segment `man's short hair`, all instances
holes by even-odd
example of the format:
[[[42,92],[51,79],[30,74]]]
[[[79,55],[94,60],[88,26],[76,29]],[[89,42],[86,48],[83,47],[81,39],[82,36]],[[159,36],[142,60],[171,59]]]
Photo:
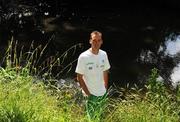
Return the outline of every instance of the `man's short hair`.
[[[102,33],[96,30],[94,31],[92,31],[90,35],[90,39],[92,36],[93,35],[98,35],[102,36]]]

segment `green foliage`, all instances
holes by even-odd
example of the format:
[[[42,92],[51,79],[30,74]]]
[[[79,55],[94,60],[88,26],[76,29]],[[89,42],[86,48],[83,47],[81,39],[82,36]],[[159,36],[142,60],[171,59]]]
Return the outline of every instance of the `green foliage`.
[[[11,69],[9,70],[15,69],[18,74],[20,73],[23,75],[29,75],[39,76],[47,79],[52,78],[61,78],[62,75],[70,72],[71,68],[72,68],[72,64],[76,62],[78,60],[76,59],[72,59],[72,61],[68,63],[64,61],[69,57],[73,57],[77,49],[78,48],[82,48],[82,44],[80,43],[72,46],[68,49],[63,52],[64,53],[57,52],[57,53],[53,55],[47,54],[48,50],[49,43],[48,42],[45,46],[41,45],[35,46],[34,42],[31,43],[28,50],[26,49],[25,51],[24,46],[20,47],[18,47],[18,41],[14,41],[13,36],[11,40],[9,43],[6,53],[5,52],[4,62],[6,65],[6,69]],[[51,41],[50,39],[49,42]],[[49,55],[51,56],[46,56]]]
[[[78,105],[75,100],[74,96],[78,90],[64,86],[58,89],[56,84],[52,84],[52,81],[57,81],[51,74],[52,68],[58,65],[59,67],[63,63],[60,59],[65,60],[67,54],[59,56],[55,60],[51,58],[46,60],[46,66],[44,66],[44,62],[41,64],[39,64],[41,56],[44,54],[44,50],[46,49],[47,45],[43,48],[40,46],[34,49],[33,43],[30,47],[29,52],[23,52],[22,49],[19,53],[17,50],[17,42],[10,41],[8,48],[6,52],[6,67],[4,68],[0,67],[0,121],[5,122],[27,122],[25,121],[34,122],[70,122],[68,121],[76,122],[85,122],[88,120],[84,114],[83,108]],[[23,65],[22,62],[25,60],[26,61]],[[68,66],[64,67],[68,69]],[[48,84],[44,84],[45,81]],[[69,49],[70,51],[73,47]],[[47,69],[44,71],[42,70]]]
[[[120,96],[125,95],[123,99],[111,99],[108,106],[106,110],[107,112],[106,118],[105,122],[176,122],[180,120],[179,113],[180,115],[180,103],[176,98],[178,97],[173,94],[169,92],[168,91],[163,82],[164,81],[159,81],[157,80],[158,76],[158,70],[154,68],[151,73],[147,82],[146,90],[142,90],[136,87],[136,85],[132,88],[130,88],[128,84],[127,87],[126,87],[119,90],[117,91],[123,91],[123,94]]]
[[[60,65],[65,59],[65,57],[62,58],[57,55],[57,59],[48,60],[51,61],[43,66],[37,67],[38,61],[39,63],[39,58],[36,58],[42,56],[45,49],[44,47],[40,53],[36,53],[37,47],[34,51],[30,50],[31,53],[27,53],[26,58],[27,62],[24,66],[20,63],[23,58],[24,60],[23,53],[19,53],[20,57],[17,58],[17,55],[11,52],[16,52],[12,45],[6,53],[7,68],[0,68],[0,122],[91,122],[87,117],[84,109],[85,105],[84,99],[79,88],[74,87],[71,80],[68,85],[67,83],[60,86],[57,85],[58,80],[54,77],[51,76],[51,72],[54,66],[57,66],[58,61]],[[137,84],[132,87],[128,83],[125,88],[118,89],[117,91],[120,95],[118,96],[122,98],[108,98],[106,107],[103,112],[101,119],[94,120],[93,122],[161,122],[178,122],[180,119],[180,102],[179,89],[176,95],[169,93],[163,82],[157,81],[158,75],[158,69],[152,69],[152,71],[147,82],[146,89],[138,88]],[[47,83],[48,84],[44,84],[44,78]],[[43,72],[40,78],[38,76]],[[63,55],[67,56],[67,52]],[[57,76],[61,74],[62,73],[58,73]],[[47,71],[43,71],[45,68]],[[41,54],[38,56],[36,55]]]
[[[162,94],[165,92],[165,87],[163,82],[162,81],[158,81],[157,79],[159,75],[158,72],[159,71],[155,68],[153,69],[152,69],[151,73],[147,82],[147,87],[149,92],[155,93]]]
[[[147,93],[147,98],[148,96],[150,100],[151,99],[160,102],[158,103],[163,103],[164,101],[164,99],[165,101],[167,97],[170,97],[170,95],[167,90],[163,82],[164,81],[158,81],[157,79],[159,75],[158,72],[158,70],[154,68],[155,69],[152,69],[151,73],[147,82],[147,88],[148,92]]]
[[[16,78],[10,79],[4,75],[4,71],[0,70],[0,121],[3,122],[8,122],[6,121],[15,122],[27,122],[25,121],[34,122],[65,122],[72,121],[76,122],[80,121],[84,122],[86,119],[84,115],[83,109],[70,99],[71,95],[63,95],[64,93],[60,91],[58,95],[52,95],[52,90],[47,90],[47,86],[44,85],[42,81],[36,81],[36,83],[33,83],[34,78],[30,76],[25,77],[17,74]],[[3,82],[7,80],[8,78],[8,82]],[[61,98],[59,98],[61,94],[62,95]],[[71,102],[68,101],[71,100]]]

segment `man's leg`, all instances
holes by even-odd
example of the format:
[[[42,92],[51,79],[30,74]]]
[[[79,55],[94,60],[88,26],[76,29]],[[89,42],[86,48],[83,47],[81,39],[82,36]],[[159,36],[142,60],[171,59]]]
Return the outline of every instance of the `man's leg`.
[[[96,105],[97,97],[93,95],[90,95],[87,99],[86,107],[86,111],[88,116],[90,119],[94,119],[95,117]]]
[[[99,118],[104,110],[107,98],[107,92],[106,94],[102,96],[98,96],[90,95],[88,98],[86,106],[86,110],[87,114],[91,120],[92,119]]]

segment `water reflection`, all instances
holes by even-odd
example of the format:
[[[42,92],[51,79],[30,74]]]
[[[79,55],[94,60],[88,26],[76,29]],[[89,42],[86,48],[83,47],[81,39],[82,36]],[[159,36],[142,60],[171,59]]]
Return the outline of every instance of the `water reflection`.
[[[166,42],[165,43],[166,48],[165,53],[165,55],[169,55],[171,57],[175,57],[180,51],[180,35],[179,35],[175,37],[175,39],[168,38]]]
[[[179,57],[180,51],[180,35],[176,35],[174,39],[168,39],[165,44],[166,46],[165,54],[171,57],[173,57],[174,61],[176,64],[177,65],[173,68],[172,73],[170,76],[172,83],[172,84],[175,88],[180,81],[180,61],[179,63],[180,59]]]
[[[149,50],[142,50],[139,57],[137,61],[141,63],[143,63],[147,65],[150,64],[155,67],[159,69],[160,73],[158,80],[165,81],[165,83],[169,83],[175,87],[177,86],[177,85],[180,81],[180,36],[179,34],[171,33],[166,37],[164,42],[160,45],[159,46],[159,50],[158,48],[157,52],[153,52]]]
[[[180,79],[178,75],[180,71],[180,65],[179,61],[180,57],[180,35],[173,33],[171,29],[178,28],[179,22],[178,16],[174,13],[158,13],[154,8],[154,12],[150,10],[140,9],[136,10],[136,8],[119,9],[119,4],[117,9],[108,8],[101,9],[95,7],[92,9],[87,6],[82,9],[78,8],[68,8],[66,1],[57,2],[59,1],[54,2],[50,1],[44,2],[39,1],[32,4],[20,5],[25,3],[18,2],[19,4],[10,3],[6,5],[7,1],[4,0],[2,8],[0,6],[0,39],[1,43],[0,47],[3,51],[5,41],[9,40],[12,36],[21,43],[29,46],[27,41],[33,41],[39,44],[45,44],[52,38],[50,50],[50,54],[56,53],[57,51],[61,52],[73,45],[79,43],[83,43],[86,49],[89,46],[87,42],[89,37],[89,32],[94,29],[98,29],[103,32],[105,41],[102,47],[108,52],[112,67],[111,70],[111,81],[121,85],[120,81],[126,83],[133,81],[138,82],[144,82],[146,81],[151,69],[155,67],[160,70],[160,77],[168,83],[172,81],[175,85]],[[73,58],[77,58],[78,54],[83,51],[80,48],[75,57]]]
[[[172,85],[176,88],[180,81],[180,64],[178,64],[173,70],[173,71],[170,77],[171,77],[172,83]]]

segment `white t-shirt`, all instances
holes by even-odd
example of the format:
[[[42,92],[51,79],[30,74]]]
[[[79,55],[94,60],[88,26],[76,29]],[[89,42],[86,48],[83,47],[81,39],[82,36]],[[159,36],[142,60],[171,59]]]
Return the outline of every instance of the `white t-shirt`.
[[[103,71],[105,71],[109,69],[110,67],[109,61],[107,55],[105,51],[101,50],[98,51],[100,52],[96,55],[94,54],[89,50],[84,51],[86,52],[81,53],[78,59],[78,61],[75,72],[83,75],[83,78],[88,89],[90,93],[96,96],[101,96],[105,94],[106,93],[106,89],[104,83]]]

